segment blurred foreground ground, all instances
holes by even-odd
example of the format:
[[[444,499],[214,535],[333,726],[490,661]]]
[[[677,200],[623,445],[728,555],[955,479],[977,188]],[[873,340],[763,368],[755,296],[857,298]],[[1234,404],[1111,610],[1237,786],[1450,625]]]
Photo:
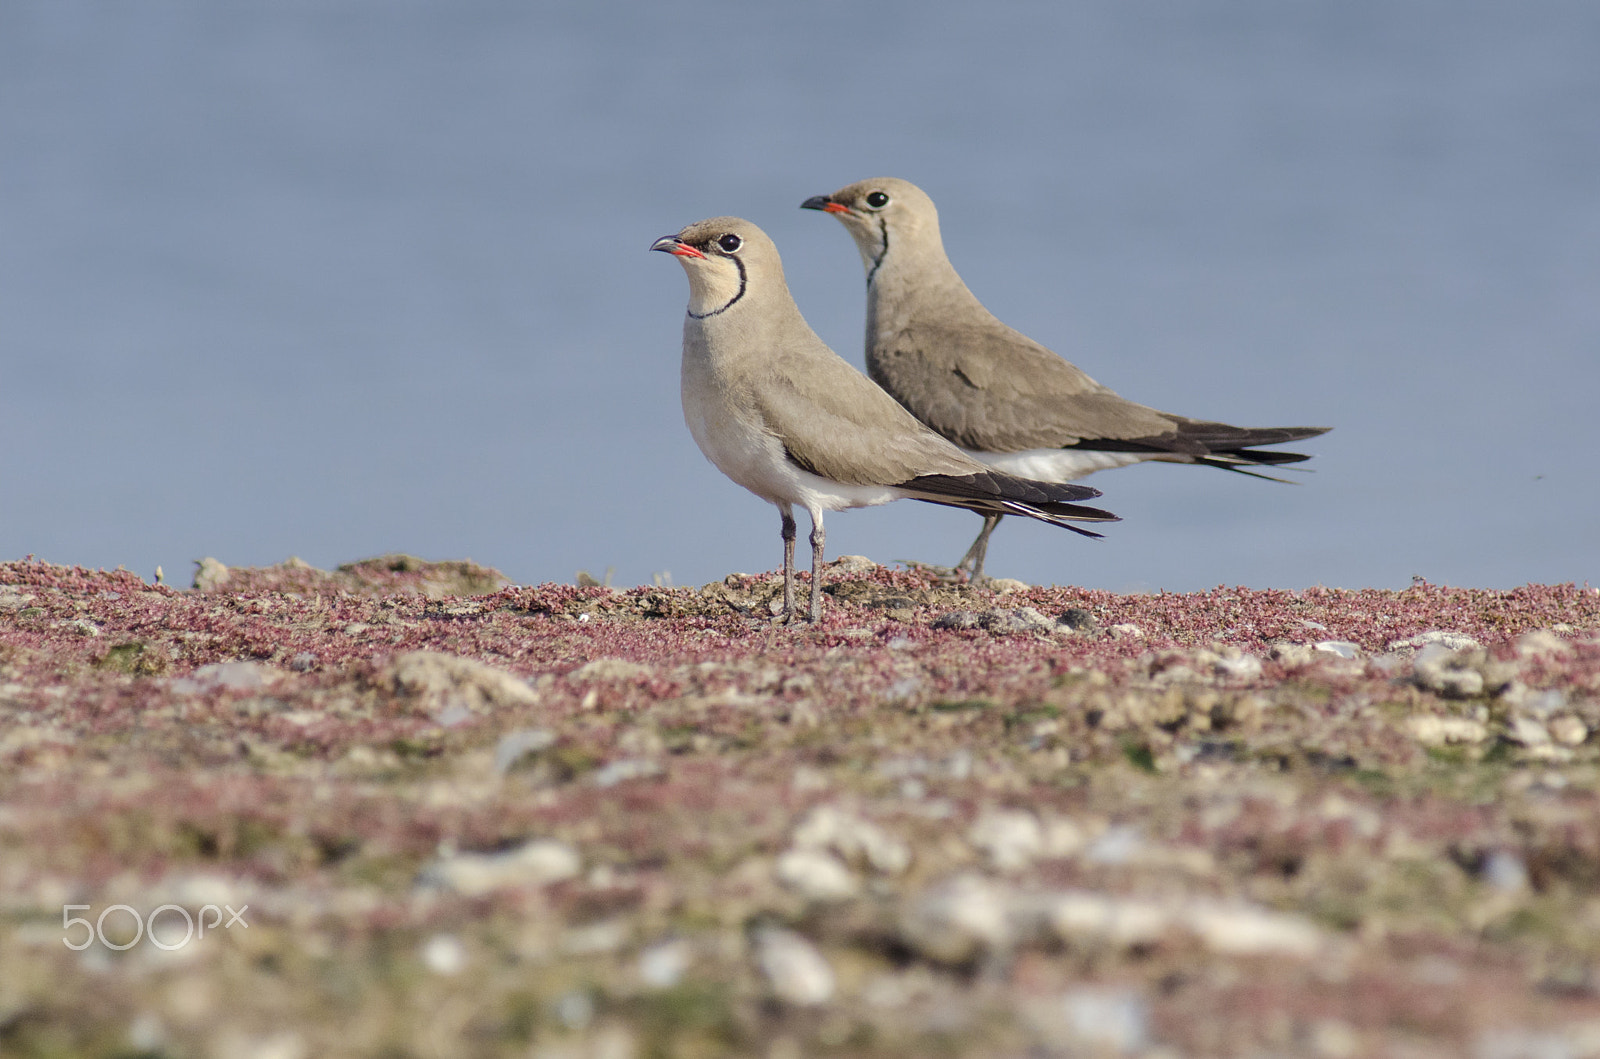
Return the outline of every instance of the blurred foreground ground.
[[[1249,591],[1124,596],[1067,589],[966,590],[848,557],[832,565],[826,618],[818,627],[773,627],[774,578],[735,575],[701,589],[508,587],[491,569],[387,557],[329,573],[294,563],[249,571],[204,564],[195,591],[148,585],[132,573],[0,563],[0,1055],[297,1057],[517,1055],[603,1059],[661,1056],[1428,1056],[1496,1059],[1600,1057],[1600,593],[1586,588]],[[212,925],[207,906],[243,917]]]

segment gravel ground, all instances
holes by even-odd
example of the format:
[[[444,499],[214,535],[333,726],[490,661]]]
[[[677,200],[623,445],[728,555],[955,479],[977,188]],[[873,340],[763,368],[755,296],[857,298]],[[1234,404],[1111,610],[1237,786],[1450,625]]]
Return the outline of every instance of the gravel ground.
[[[736,574],[700,589],[512,586],[484,567],[389,556],[326,573],[301,563],[234,571],[208,559],[188,592],[146,583],[130,572],[0,563],[0,1054],[7,1056],[524,1056],[619,1059],[665,1056],[1364,1056],[1568,1059],[1600,1053],[1600,592],[1579,588],[1251,591],[1128,596],[1006,583],[978,591],[848,556],[830,565],[826,619],[817,626],[774,626],[775,577]]]

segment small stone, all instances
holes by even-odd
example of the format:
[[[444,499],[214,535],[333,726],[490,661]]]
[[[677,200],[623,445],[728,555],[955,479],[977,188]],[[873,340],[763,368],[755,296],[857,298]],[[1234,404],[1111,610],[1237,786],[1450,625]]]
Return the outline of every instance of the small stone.
[[[1450,698],[1469,698],[1481,695],[1484,690],[1484,677],[1474,665],[1482,661],[1480,649],[1470,648],[1455,650],[1439,643],[1430,643],[1420,649],[1414,659],[1414,677],[1418,685]]]
[[[882,609],[891,620],[902,622],[910,622],[915,616],[916,601],[910,597],[902,596],[889,596],[881,599],[871,604],[874,608]]]
[[[1519,658],[1523,659],[1564,657],[1572,654],[1574,649],[1570,644],[1549,630],[1535,630],[1524,634],[1516,640],[1516,652]]]
[[[609,954],[621,950],[630,940],[630,924],[624,918],[613,918],[568,929],[561,936],[560,949],[565,955],[584,956]]]
[[[450,703],[432,717],[434,722],[441,727],[449,728],[458,726],[473,718],[472,711],[459,701]]]
[[[1557,717],[1548,723],[1549,733],[1557,742],[1567,746],[1576,746],[1583,743],[1588,738],[1589,730],[1584,721],[1570,714]]]
[[[1145,634],[1142,628],[1132,623],[1119,623],[1111,626],[1109,630],[1114,639],[1143,639]]]
[[[1326,640],[1314,644],[1314,650],[1337,656],[1344,659],[1355,659],[1361,654],[1361,650],[1357,644],[1347,641]]]
[[[440,858],[425,868],[419,878],[419,884],[450,889],[467,897],[481,896],[499,889],[549,884],[577,877],[581,869],[581,861],[576,850],[568,844],[555,840],[542,839],[529,842],[513,850],[493,854],[463,853]]]
[[[582,1030],[592,1022],[595,1014],[595,1004],[593,998],[587,990],[571,990],[561,995],[553,1005],[555,1017],[562,1025],[571,1030]]]
[[[663,770],[660,764],[655,761],[647,759],[619,759],[603,766],[591,774],[591,782],[600,787],[607,788],[631,780],[649,778],[661,775]]]
[[[146,1011],[137,1016],[130,1025],[127,1034],[127,1042],[130,1048],[142,1053],[158,1053],[166,1051],[167,1041],[166,1029],[158,1015],[153,1012]]]
[[[1352,1059],[1362,1053],[1363,1048],[1361,1036],[1349,1023],[1336,1019],[1326,1018],[1317,1020],[1310,1026],[1308,1040],[1313,1055],[1318,1059]]]
[[[1539,691],[1532,691],[1519,685],[1507,693],[1508,704],[1520,712],[1537,717],[1547,717],[1567,706],[1567,695],[1562,689],[1552,688]]]
[[[795,932],[778,928],[768,927],[757,931],[755,938],[755,959],[778,999],[794,1006],[818,1006],[831,999],[835,990],[835,976],[827,961],[807,939]]]
[[[555,733],[545,729],[523,729],[509,733],[501,738],[496,746],[494,761],[495,773],[503,776],[525,758],[550,747],[556,742]]]
[[[1424,632],[1412,637],[1390,641],[1386,646],[1387,651],[1404,651],[1408,649],[1416,651],[1430,645],[1438,645],[1450,651],[1464,650],[1481,646],[1476,639],[1464,633],[1433,630]]]
[[[1224,955],[1281,955],[1304,958],[1314,955],[1322,946],[1322,935],[1311,922],[1300,917],[1244,905],[1226,905],[1197,902],[1185,911],[1180,921],[1212,951]]]
[[[467,960],[466,949],[457,937],[447,934],[437,934],[428,939],[421,948],[421,960],[429,970],[437,974],[448,976],[456,975],[465,967]]]
[[[780,884],[808,900],[820,902],[834,902],[846,900],[856,895],[860,887],[855,876],[835,855],[815,847],[788,850],[778,857],[774,865],[774,874]]]
[[[21,610],[33,602],[36,596],[23,592],[19,588],[8,585],[0,585],[0,610],[11,611]]]
[[[1085,850],[1085,858],[1093,863],[1112,865],[1126,864],[1136,859],[1144,852],[1145,842],[1138,828],[1130,825],[1119,825],[1107,829]]]
[[[1039,821],[1032,813],[1024,811],[992,811],[979,818],[969,833],[968,842],[986,854],[994,868],[1003,872],[1012,872],[1024,869],[1041,856],[1044,845],[1044,833]]]
[[[972,612],[959,610],[945,613],[934,619],[931,626],[936,629],[959,629],[963,630],[977,628],[979,624],[978,615]]]
[[[210,592],[217,591],[225,585],[231,576],[229,568],[214,558],[207,557],[195,561],[196,569],[193,580],[193,588],[202,592]]]
[[[599,658],[588,662],[572,674],[574,679],[582,681],[605,680],[613,681],[630,680],[651,674],[652,670],[649,666],[617,658]]]
[[[210,1054],[220,1059],[306,1059],[311,1053],[300,1035],[289,1029],[261,1036],[249,1036],[237,1029],[228,1029],[221,1034]]]
[[[1062,1004],[1072,1036],[1085,1044],[1115,1053],[1130,1054],[1144,1050],[1150,1035],[1148,1006],[1141,996],[1131,990],[1082,988],[1072,990],[1063,996]]]
[[[1028,590],[1032,586],[1020,580],[1011,578],[989,578],[984,582],[984,586],[997,594],[1003,595]]]
[[[842,555],[826,565],[830,573],[857,575],[864,575],[880,569],[880,565],[867,557],[859,555]]]
[[[909,867],[912,857],[910,848],[873,822],[842,811],[830,805],[819,805],[794,830],[793,843],[796,848],[830,848],[848,862],[864,861],[874,870],[887,875],[899,875]]]
[[[1121,949],[1158,942],[1169,926],[1172,918],[1168,910],[1153,902],[1135,899],[1121,899],[1086,891],[1068,891],[1054,896],[1047,904],[1045,918],[1050,930],[1065,944],[1091,948],[1105,946]]]
[[[944,881],[925,891],[907,906],[900,919],[899,933],[908,946],[929,960],[952,965],[966,963],[984,952],[1002,949],[1008,945],[1012,936],[1007,893],[995,884],[977,875],[963,874]]]
[[[380,685],[387,685],[392,692],[411,701],[418,711],[437,716],[453,704],[473,712],[537,705],[539,697],[525,681],[509,673],[470,659],[442,652],[415,651],[401,654],[378,679]]]
[[[1317,661],[1315,649],[1307,645],[1285,642],[1273,644],[1268,653],[1270,659],[1290,669],[1298,668],[1312,664]]]
[[[1511,719],[1507,726],[1507,736],[1513,741],[1530,748],[1548,745],[1551,741],[1551,734],[1544,724],[1530,717],[1521,716]]]
[[[1406,727],[1414,739],[1426,746],[1440,746],[1452,743],[1476,744],[1484,742],[1489,736],[1489,729],[1484,723],[1469,718],[1428,715],[1415,715],[1406,719]]]
[[[424,617],[443,620],[459,620],[482,616],[487,612],[487,605],[480,599],[463,599],[452,597],[429,602],[424,608]]]
[[[1065,858],[1078,855],[1090,841],[1083,828],[1071,819],[1055,818],[1042,821],[1043,841],[1042,858],[1049,859]]]
[[[1260,677],[1262,672],[1262,661],[1254,655],[1234,650],[1217,658],[1212,664],[1213,674],[1231,682],[1246,683],[1252,682]]]
[[[1484,882],[1498,890],[1505,892],[1514,892],[1524,890],[1528,884],[1528,873],[1522,860],[1510,853],[1499,849],[1485,859],[1481,871]]]
[[[1099,629],[1099,624],[1091,612],[1083,608],[1073,607],[1066,610],[1059,615],[1056,620],[1058,624],[1075,632],[1091,632]]]
[[[1481,1031],[1472,1045],[1471,1054],[1475,1059],[1583,1059],[1595,1053],[1587,1047],[1580,1053],[1565,1034],[1515,1027]]]
[[[288,668],[295,672],[303,673],[312,671],[321,663],[318,655],[312,652],[299,652],[288,661]]]
[[[693,961],[693,950],[691,945],[683,939],[673,939],[658,943],[644,950],[640,955],[638,963],[638,976],[646,986],[656,989],[669,989],[677,985]]]
[[[1053,631],[1054,623],[1034,608],[1028,606],[1014,609],[997,609],[986,611],[978,615],[978,625],[994,635],[1012,635]]]

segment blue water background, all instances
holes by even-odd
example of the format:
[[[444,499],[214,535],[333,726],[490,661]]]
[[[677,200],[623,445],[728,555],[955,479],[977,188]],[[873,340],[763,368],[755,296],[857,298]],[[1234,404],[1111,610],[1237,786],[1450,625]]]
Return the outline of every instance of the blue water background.
[[[1416,0],[1014,3],[626,4],[7,0],[0,8],[0,556],[131,569],[186,584],[193,558],[262,565],[294,554],[321,566],[393,550],[490,563],[520,582],[570,580],[579,567],[634,585],[662,573],[681,585],[776,565],[777,513],[723,478],[693,447],[677,402],[684,276],[650,241],[706,215],[742,214],[777,240],[795,297],[815,329],[851,362],[862,363],[863,273],[845,231],[799,201],[869,175],[905,176],[935,196],[952,260],[991,310],[1130,397],[1168,410],[1251,425],[1333,424],[1295,488],[1190,467],[1144,466],[1090,478],[1124,520],[1099,543],[1011,519],[990,549],[993,574],[1117,589],[1342,586],[1600,581],[1600,9],[1582,0],[1505,3]],[[979,525],[971,514],[906,502],[829,518],[829,553],[953,562]]]

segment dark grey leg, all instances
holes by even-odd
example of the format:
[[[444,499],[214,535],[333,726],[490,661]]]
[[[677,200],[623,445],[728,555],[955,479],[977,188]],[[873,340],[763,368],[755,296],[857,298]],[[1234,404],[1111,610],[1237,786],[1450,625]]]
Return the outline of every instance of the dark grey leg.
[[[985,580],[983,570],[989,538],[1004,516],[993,514],[984,516],[984,525],[978,536],[956,567],[957,570],[970,568],[969,583],[977,584]]]
[[[784,559],[783,563],[784,577],[783,611],[780,619],[787,621],[792,618],[794,610],[794,583],[795,579],[794,560],[797,525],[791,510],[787,508],[781,508],[782,525],[781,532],[784,548]]]
[[[809,621],[814,622],[820,621],[822,610],[822,576],[821,567],[823,562],[825,535],[820,511],[813,515],[813,529],[810,536],[812,548],[812,578],[809,615]]]

